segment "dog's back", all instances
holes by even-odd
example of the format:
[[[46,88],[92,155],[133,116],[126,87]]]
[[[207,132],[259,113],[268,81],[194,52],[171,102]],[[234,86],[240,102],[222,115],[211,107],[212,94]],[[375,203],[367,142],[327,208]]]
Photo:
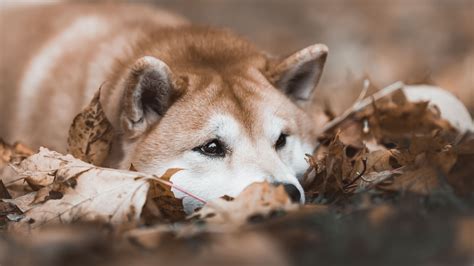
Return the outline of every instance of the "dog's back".
[[[41,145],[64,151],[67,134],[67,129],[75,114],[83,107],[111,73],[113,66],[129,53],[136,39],[140,38],[141,28],[151,26],[155,28],[181,25],[186,23],[184,19],[147,6],[127,5],[68,5],[24,6],[4,9],[0,11],[0,135],[8,141],[23,140],[34,147]]]

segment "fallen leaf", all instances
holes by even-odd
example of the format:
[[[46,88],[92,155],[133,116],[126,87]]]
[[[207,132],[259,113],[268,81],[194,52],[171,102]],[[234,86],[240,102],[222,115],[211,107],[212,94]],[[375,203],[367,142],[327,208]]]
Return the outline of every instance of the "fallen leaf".
[[[100,88],[87,107],[75,117],[69,130],[68,143],[68,152],[72,154],[75,157],[89,163],[99,166],[102,164],[108,155],[110,149],[110,145],[114,135],[114,131],[112,126],[106,117],[100,102]]]
[[[103,168],[99,168],[76,159],[71,156],[66,156],[42,148],[39,153],[32,156],[23,162],[18,169],[20,175],[34,171],[45,174],[55,172],[50,184],[37,191],[9,201],[19,207],[24,213],[25,217],[17,223],[11,223],[12,230],[17,230],[24,227],[35,229],[51,223],[69,223],[77,221],[100,221],[117,225],[133,224],[138,222],[146,197],[149,186],[148,180],[154,178],[150,175],[140,179],[141,173]]]
[[[460,196],[465,197],[471,195],[474,190],[474,180],[473,176],[474,170],[474,133],[469,133],[471,134],[466,135],[463,141],[459,142],[455,147],[454,145],[453,151],[457,154],[457,158],[456,162],[448,173],[447,178],[448,183],[453,187],[455,192]]]
[[[18,142],[12,145],[9,145],[9,144],[5,142],[0,138],[0,174],[1,174],[4,167],[10,164],[17,164],[27,157],[33,154],[35,153],[25,145]]]
[[[150,186],[144,208],[141,216],[142,220],[145,224],[154,224],[164,222],[173,222],[182,221],[187,217],[183,207],[182,199],[176,198],[171,190],[172,185],[170,178],[175,174],[184,169],[176,168],[170,168],[157,180],[150,180]],[[160,181],[166,181],[167,185]]]
[[[387,170],[379,172],[370,172],[363,175],[361,177],[358,183],[359,190],[365,190],[368,188],[375,187],[381,183],[387,180],[393,176],[397,174],[403,174],[403,171],[400,169],[395,169],[391,170]]]
[[[402,174],[392,178],[392,182],[388,183],[382,183],[377,186],[386,190],[399,191],[409,191],[423,195],[427,195],[439,186],[438,174],[436,170],[429,166],[425,166],[420,168],[411,170],[403,170]]]
[[[8,189],[5,186],[2,180],[0,178],[0,199],[10,199],[12,198],[9,192],[8,193]]]
[[[230,201],[221,198],[210,201],[200,210],[189,217],[193,219],[203,220],[210,224],[236,229],[245,224],[254,217],[268,217],[273,211],[292,211],[297,209],[299,205],[292,203],[284,189],[281,185],[277,187],[266,182],[261,183],[253,183],[241,192],[234,200]]]

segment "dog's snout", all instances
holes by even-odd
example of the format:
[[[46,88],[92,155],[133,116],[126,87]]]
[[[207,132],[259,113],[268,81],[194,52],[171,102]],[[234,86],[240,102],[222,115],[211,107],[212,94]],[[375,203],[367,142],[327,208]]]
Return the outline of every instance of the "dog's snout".
[[[301,201],[301,194],[298,188],[294,185],[293,184],[276,182],[277,183],[272,183],[276,186],[281,185],[283,185],[284,189],[288,195],[290,197],[291,201],[296,203]]]

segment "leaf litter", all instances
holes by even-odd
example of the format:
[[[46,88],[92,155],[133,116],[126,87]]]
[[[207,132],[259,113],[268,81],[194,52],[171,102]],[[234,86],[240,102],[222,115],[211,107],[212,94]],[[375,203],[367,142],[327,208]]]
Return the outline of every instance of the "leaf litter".
[[[181,199],[174,198],[170,178],[182,169],[170,169],[161,177],[140,173],[131,165],[129,171],[100,167],[109,152],[112,131],[100,105],[100,90],[86,109],[73,120],[68,143],[71,155],[64,155],[42,148],[36,153],[19,143],[12,145],[0,141],[0,225],[5,234],[0,247],[10,252],[4,253],[6,262],[21,262],[25,265],[62,264],[54,259],[67,253],[57,245],[68,244],[81,261],[99,265],[144,264],[160,259],[179,265],[192,261],[192,265],[230,263],[256,264],[272,261],[274,265],[325,263],[343,263],[347,257],[360,258],[357,254],[364,254],[362,261],[370,263],[397,261],[398,257],[392,257],[392,248],[397,247],[400,255],[410,262],[428,263],[433,262],[449,263],[469,260],[473,255],[474,187],[474,134],[470,132],[461,134],[425,102],[408,102],[401,89],[404,84],[396,83],[381,90],[375,90],[368,80],[363,80],[359,97],[349,110],[334,118],[323,128],[315,154],[307,154],[308,169],[302,181],[308,202],[303,206],[293,204],[283,188],[264,183],[254,183],[235,198],[225,197],[207,202],[189,193],[206,205],[191,215],[185,215]],[[52,247],[54,257],[41,256],[41,250]],[[422,245],[414,240],[406,240],[416,235],[425,239]],[[423,252],[423,256],[414,254],[413,249]],[[19,259],[28,253],[32,259]],[[144,255],[141,250],[154,251]]]

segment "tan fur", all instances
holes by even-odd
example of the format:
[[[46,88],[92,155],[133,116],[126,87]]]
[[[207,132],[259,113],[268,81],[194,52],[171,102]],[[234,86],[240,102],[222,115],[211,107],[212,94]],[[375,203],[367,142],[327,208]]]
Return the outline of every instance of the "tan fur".
[[[190,25],[183,19],[150,7],[119,5],[87,5],[83,4],[20,8],[1,12],[2,21],[9,22],[0,24],[2,49],[1,60],[0,136],[10,142],[20,140],[33,147],[44,146],[65,153],[68,129],[73,118],[91,99],[96,91],[101,88],[101,103],[107,117],[115,129],[111,152],[104,165],[128,169],[132,163],[137,170],[159,175],[169,168],[185,169],[172,177],[172,182],[186,190],[207,200],[226,195],[235,196],[251,183],[263,181],[283,183],[294,187],[293,200],[304,202],[304,191],[298,181],[308,167],[303,154],[312,152],[316,144],[315,129],[312,118],[298,106],[309,98],[319,79],[326,59],[327,49],[323,44],[310,46],[282,60],[269,57],[243,38],[223,29]],[[182,197],[186,211],[192,211],[198,202],[175,190],[175,196]],[[214,153],[208,144],[220,147]]]
[[[185,19],[147,6],[127,5],[55,5],[13,8],[0,10],[0,91],[0,136],[9,141],[23,140],[34,147],[46,146],[65,152],[67,129],[72,118],[90,99],[95,90],[105,81],[113,79],[114,71],[123,59],[134,54],[133,44],[146,37],[143,28],[152,27],[156,29],[186,24]],[[61,34],[76,21],[84,17],[93,17],[104,21],[106,28],[87,39],[79,34],[64,47],[64,51],[52,65],[51,69],[38,85],[37,98],[19,107],[20,85],[29,66],[41,50],[50,45],[49,41]],[[51,98],[56,95],[66,103],[71,102],[66,111],[51,104]],[[16,119],[18,112],[29,112],[27,121],[20,121]],[[93,65],[99,65],[99,76],[89,72]],[[120,38],[126,38],[126,42],[121,46],[115,42]],[[87,82],[91,80],[97,80],[91,84]],[[116,47],[120,52],[112,50]]]
[[[1,30],[3,47],[1,57],[2,78],[1,119],[2,123],[0,134],[11,142],[20,138],[36,148],[41,144],[64,152],[67,129],[73,116],[88,102],[96,88],[103,84],[104,88],[101,99],[112,121],[118,118],[117,111],[109,102],[119,101],[121,93],[114,90],[134,60],[145,55],[151,55],[161,59],[168,64],[174,73],[178,73],[176,82],[185,81],[193,85],[186,87],[186,95],[180,100],[190,106],[198,106],[199,102],[189,105],[188,101],[205,99],[210,102],[219,102],[223,109],[229,111],[249,129],[253,119],[252,106],[258,97],[264,97],[265,86],[273,90],[270,84],[260,86],[263,79],[254,73],[265,73],[268,63],[265,57],[249,43],[227,31],[199,27],[187,26],[183,19],[149,7],[113,5],[90,6],[86,5],[20,8],[0,13],[3,21]],[[45,43],[70,25],[73,21],[82,16],[96,16],[106,21],[108,27],[104,32],[85,42],[77,35],[77,44],[59,58],[40,86],[41,93],[30,106],[16,106],[16,101],[19,83],[29,62]],[[98,55],[98,46],[114,46],[113,40],[127,35],[127,45],[120,54],[111,56],[110,64],[102,67],[110,70],[106,75],[96,78],[98,82],[90,88],[84,88],[88,78],[88,69],[94,60],[108,57],[107,50],[102,49]],[[191,117],[197,112],[189,107],[185,114],[170,115],[171,123],[182,129],[189,126],[194,127]],[[64,101],[75,103],[66,110],[58,110],[56,106],[51,105],[51,96],[61,94]],[[15,112],[27,112],[32,114],[27,121],[14,121]],[[20,123],[25,123],[24,131],[19,132],[14,130]],[[66,119],[58,120],[56,113],[67,113]],[[240,85],[241,80],[254,80],[254,84]],[[178,30],[167,26],[179,27]],[[20,31],[26,27],[29,31]],[[187,121],[181,122],[183,116]]]

